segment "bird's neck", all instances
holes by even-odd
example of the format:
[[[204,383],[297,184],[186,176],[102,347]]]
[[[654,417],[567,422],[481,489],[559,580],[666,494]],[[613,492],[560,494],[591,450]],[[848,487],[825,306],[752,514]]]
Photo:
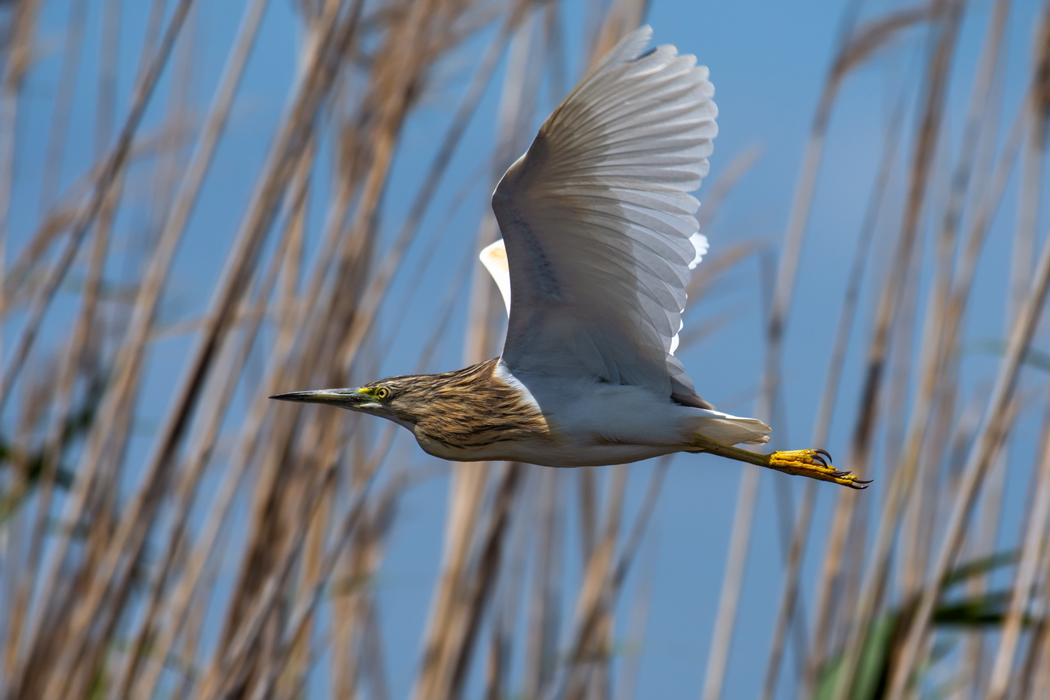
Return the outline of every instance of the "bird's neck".
[[[496,370],[499,359],[493,359],[457,371],[429,376],[431,387],[428,391],[426,410],[420,412],[415,431],[420,440],[432,440],[452,449],[476,449],[497,442],[549,436],[550,430],[547,421],[534,402],[518,388],[504,381]]]

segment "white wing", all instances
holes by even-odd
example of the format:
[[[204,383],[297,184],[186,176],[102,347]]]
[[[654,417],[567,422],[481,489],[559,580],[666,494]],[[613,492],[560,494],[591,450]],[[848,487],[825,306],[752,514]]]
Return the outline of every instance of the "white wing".
[[[506,310],[509,316],[511,305],[510,275],[505,245],[501,238],[486,247],[479,253],[479,258],[497,286],[504,302]],[[695,251],[693,260],[689,263],[688,267],[691,271],[701,262],[709,247],[708,240],[703,234],[694,233],[689,239],[693,246]],[[673,355],[679,344],[679,335],[677,334],[672,338],[669,354]],[[680,322],[679,331],[683,328]]]
[[[510,313],[511,301],[510,275],[507,260],[505,245],[501,238],[484,248],[479,255],[481,261],[497,285],[505,304],[508,314]]]
[[[710,407],[697,396],[681,364],[671,354],[681,322],[690,270],[707,247],[693,215],[700,204],[687,193],[697,189],[708,170],[717,113],[707,70],[668,45],[645,52],[652,30],[645,26],[622,40],[576,87],[545,122],[527,153],[508,170],[493,195],[493,205],[506,245],[513,299],[503,360],[513,371],[567,377],[589,376],[608,383],[646,386],[691,406]]]

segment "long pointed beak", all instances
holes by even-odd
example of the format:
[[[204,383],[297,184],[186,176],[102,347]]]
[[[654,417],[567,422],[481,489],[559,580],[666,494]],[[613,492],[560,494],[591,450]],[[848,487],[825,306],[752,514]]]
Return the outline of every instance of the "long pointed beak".
[[[290,392],[268,397],[277,400],[299,402],[314,403],[337,406],[344,408],[356,408],[372,399],[366,394],[361,393],[359,389],[328,389],[326,390],[304,391]]]

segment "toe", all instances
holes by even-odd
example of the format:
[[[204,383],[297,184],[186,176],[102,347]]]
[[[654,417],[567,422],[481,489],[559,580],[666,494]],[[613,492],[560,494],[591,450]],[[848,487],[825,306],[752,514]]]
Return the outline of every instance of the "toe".
[[[821,449],[775,452],[770,457],[770,467],[786,473],[804,476],[815,479],[834,483],[858,490],[866,488],[871,482],[867,480],[860,479],[850,472],[839,471],[833,466],[831,456],[827,451]]]

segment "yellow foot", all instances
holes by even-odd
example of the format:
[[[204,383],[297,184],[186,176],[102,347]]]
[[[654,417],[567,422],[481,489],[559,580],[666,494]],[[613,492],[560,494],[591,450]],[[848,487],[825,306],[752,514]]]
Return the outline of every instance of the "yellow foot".
[[[773,452],[770,457],[769,467],[785,473],[805,476],[819,480],[831,482],[859,490],[867,488],[871,480],[862,480],[852,473],[837,471],[830,463],[832,457],[824,450],[807,450],[783,451]]]

